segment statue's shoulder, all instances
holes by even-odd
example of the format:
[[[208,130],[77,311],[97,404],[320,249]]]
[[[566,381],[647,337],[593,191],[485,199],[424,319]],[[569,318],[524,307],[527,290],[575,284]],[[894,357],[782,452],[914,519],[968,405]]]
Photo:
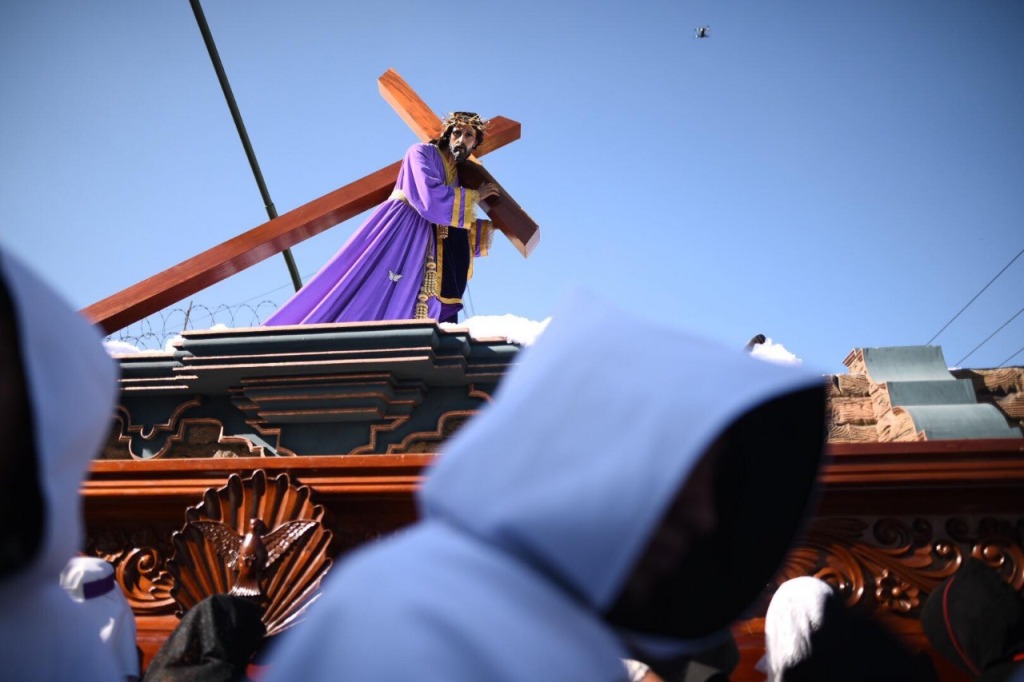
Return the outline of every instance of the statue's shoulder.
[[[427,164],[434,166],[442,163],[439,149],[434,145],[428,142],[423,143],[416,143],[409,147],[405,156],[405,164],[411,163],[416,165]]]
[[[408,153],[411,154],[415,153],[430,156],[439,155],[439,151],[436,145],[429,142],[423,142],[414,144],[409,148]]]

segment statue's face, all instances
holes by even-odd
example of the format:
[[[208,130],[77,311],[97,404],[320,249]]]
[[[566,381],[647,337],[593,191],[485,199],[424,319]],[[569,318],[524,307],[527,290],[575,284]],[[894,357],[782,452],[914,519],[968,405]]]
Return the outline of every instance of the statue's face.
[[[449,148],[456,161],[460,163],[468,158],[477,145],[477,134],[475,128],[467,124],[456,124],[452,129],[449,141]]]

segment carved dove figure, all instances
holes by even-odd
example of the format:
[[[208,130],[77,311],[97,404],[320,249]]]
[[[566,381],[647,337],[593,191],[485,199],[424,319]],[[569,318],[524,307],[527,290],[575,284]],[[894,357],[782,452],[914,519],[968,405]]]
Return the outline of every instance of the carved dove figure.
[[[243,536],[235,532],[233,528],[219,521],[196,521],[192,522],[213,546],[219,556],[226,561],[229,568],[238,572],[236,581],[229,594],[235,596],[257,598],[262,596],[261,582],[264,575],[302,538],[314,529],[318,522],[310,520],[295,520],[282,523],[269,533],[266,525],[260,518],[253,518],[250,524],[250,531]]]

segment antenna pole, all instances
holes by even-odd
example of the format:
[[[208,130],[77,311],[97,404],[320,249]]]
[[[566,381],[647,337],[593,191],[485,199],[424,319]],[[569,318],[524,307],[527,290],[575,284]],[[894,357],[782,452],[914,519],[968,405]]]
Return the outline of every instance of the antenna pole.
[[[268,216],[272,220],[279,216],[272,201],[238,108],[199,0],[190,0],[191,6],[226,100],[265,206]],[[296,292],[302,287],[301,279],[290,249],[286,248],[282,253],[289,271]]]

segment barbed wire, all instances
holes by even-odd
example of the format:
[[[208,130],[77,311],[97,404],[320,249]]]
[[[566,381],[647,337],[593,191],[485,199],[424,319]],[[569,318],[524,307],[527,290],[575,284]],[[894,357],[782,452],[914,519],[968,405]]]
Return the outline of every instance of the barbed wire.
[[[118,341],[130,344],[141,350],[164,350],[168,340],[180,335],[184,330],[208,329],[220,324],[232,328],[261,326],[263,320],[275,311],[279,305],[270,300],[264,300],[254,305],[247,303],[232,305],[221,304],[212,308],[203,304],[189,303],[187,307],[168,308],[143,319],[108,336],[106,341]]]

